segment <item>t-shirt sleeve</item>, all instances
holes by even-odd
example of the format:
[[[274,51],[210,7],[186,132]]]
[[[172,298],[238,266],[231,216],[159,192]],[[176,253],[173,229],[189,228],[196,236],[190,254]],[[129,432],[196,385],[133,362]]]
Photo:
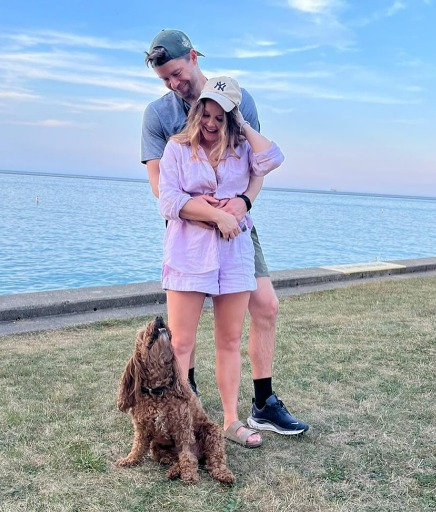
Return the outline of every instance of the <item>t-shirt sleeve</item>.
[[[259,122],[257,109],[253,98],[244,88],[242,91],[242,99],[240,109],[243,116],[245,120],[249,122],[252,128],[253,128],[260,133],[260,122]]]
[[[146,107],[143,116],[141,143],[141,162],[145,164],[148,160],[159,159],[162,157],[167,141],[158,115],[152,104],[151,104]]]

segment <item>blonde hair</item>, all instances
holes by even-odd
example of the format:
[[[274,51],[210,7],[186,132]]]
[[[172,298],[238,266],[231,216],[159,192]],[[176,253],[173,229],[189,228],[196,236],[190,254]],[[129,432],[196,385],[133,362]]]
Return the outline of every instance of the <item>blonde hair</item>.
[[[237,106],[231,112],[224,112],[224,121],[219,130],[219,140],[214,146],[209,156],[211,160],[215,159],[218,163],[222,159],[227,149],[229,149],[230,154],[239,158],[235,150],[245,139],[240,133],[240,128],[237,119]],[[205,105],[205,101],[214,101],[207,99],[202,99],[197,102],[195,106],[191,107],[185,128],[178,134],[170,138],[181,144],[191,145],[192,149],[192,158],[199,159],[198,153],[201,137],[201,120],[204,113]]]

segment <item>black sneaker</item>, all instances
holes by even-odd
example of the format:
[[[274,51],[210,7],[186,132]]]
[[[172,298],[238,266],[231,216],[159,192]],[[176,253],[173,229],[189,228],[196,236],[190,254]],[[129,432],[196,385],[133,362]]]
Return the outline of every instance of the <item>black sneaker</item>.
[[[309,429],[309,425],[293,417],[288,411],[281,400],[278,399],[275,393],[266,400],[266,404],[263,408],[259,409],[256,407],[254,399],[253,400],[251,416],[248,417],[247,422],[250,427],[259,430],[264,430],[273,431],[279,434],[286,435],[296,435],[305,432]]]
[[[191,388],[195,395],[199,396],[199,393],[196,383],[191,382],[193,381],[188,381]]]

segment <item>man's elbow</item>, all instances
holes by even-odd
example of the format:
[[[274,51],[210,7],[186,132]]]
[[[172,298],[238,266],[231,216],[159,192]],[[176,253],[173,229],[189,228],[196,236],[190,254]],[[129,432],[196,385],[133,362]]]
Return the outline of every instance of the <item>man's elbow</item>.
[[[150,186],[153,194],[158,200],[159,196],[159,188],[157,184],[154,184],[150,183]]]

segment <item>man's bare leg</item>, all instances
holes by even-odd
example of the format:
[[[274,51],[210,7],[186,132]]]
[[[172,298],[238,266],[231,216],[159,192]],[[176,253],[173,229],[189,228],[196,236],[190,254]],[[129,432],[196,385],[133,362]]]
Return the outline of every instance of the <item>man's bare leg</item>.
[[[271,378],[275,346],[275,337],[276,323],[278,312],[278,300],[270,279],[269,277],[260,277],[256,279],[257,285],[257,289],[251,293],[248,308],[251,318],[248,349],[251,363],[252,375],[253,379]]]
[[[247,420],[250,427],[260,430],[269,430],[286,435],[299,434],[308,430],[309,426],[305,423],[294,418],[273,392],[272,385],[272,373],[275,345],[276,322],[278,313],[278,300],[269,277],[257,277],[257,289],[251,293],[248,309],[251,317],[248,351],[250,357],[255,397],[253,402],[251,414]]]

